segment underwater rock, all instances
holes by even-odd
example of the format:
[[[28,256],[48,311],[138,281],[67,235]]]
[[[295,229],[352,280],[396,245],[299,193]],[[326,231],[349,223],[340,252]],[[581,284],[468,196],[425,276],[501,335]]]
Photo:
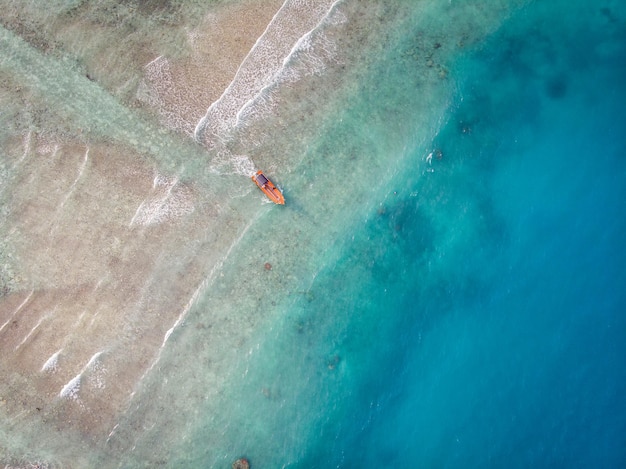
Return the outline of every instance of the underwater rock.
[[[566,95],[567,91],[567,81],[562,77],[555,77],[547,82],[545,86],[546,90],[546,94],[551,98],[556,100],[562,98]]]
[[[232,464],[232,469],[249,469],[250,465],[247,459],[243,458],[241,458],[237,460]]]
[[[327,366],[329,370],[334,370],[340,362],[341,361],[341,357],[339,355],[335,355],[327,362]]]

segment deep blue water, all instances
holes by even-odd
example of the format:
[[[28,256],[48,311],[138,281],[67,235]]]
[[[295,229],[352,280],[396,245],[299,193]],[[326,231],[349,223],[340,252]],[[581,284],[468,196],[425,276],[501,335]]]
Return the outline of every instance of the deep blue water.
[[[589,2],[540,4],[536,2],[517,12],[484,42],[461,54],[450,69],[458,87],[447,121],[432,144],[434,156],[426,169],[397,175],[385,203],[354,236],[338,263],[319,277],[315,288],[330,295],[310,308],[342,311],[349,324],[335,335],[326,327],[329,366],[339,370],[341,378],[329,378],[319,403],[333,409],[312,431],[311,446],[292,467],[626,467],[626,253],[626,112],[626,9],[616,3],[602,5]],[[425,146],[420,144],[409,158],[423,163]],[[358,288],[350,282],[358,276]]]

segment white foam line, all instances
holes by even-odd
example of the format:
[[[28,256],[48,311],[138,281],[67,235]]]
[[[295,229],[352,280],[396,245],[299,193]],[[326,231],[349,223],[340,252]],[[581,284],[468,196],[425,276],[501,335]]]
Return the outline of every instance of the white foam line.
[[[96,352],[90,359],[83,369],[82,373],[83,372],[92,367],[93,365],[99,358],[103,353],[103,351],[98,351],[100,352]]]
[[[82,176],[83,173],[87,164],[89,152],[89,147],[87,147],[83,161],[81,165],[77,176],[71,185],[69,189],[59,207],[62,208],[74,191],[78,182]]]
[[[93,292],[97,291],[103,282],[106,277],[107,276],[104,276],[100,278],[94,287]]]
[[[157,208],[153,208],[154,214],[150,215],[148,219],[148,223],[152,221],[156,217],[171,195],[172,191],[179,181],[178,178],[174,178],[171,182],[160,183],[164,178],[156,172],[153,182],[153,191],[157,189],[157,187],[161,185],[166,186],[170,185],[165,193],[157,202],[153,202]],[[143,208],[150,199],[150,194],[141,203],[137,209],[129,224],[129,228],[132,227],[136,220],[142,213]]]
[[[255,42],[253,46],[244,58],[237,70],[233,79],[226,88],[222,94],[209,108],[204,116],[199,121],[194,130],[194,138],[198,141],[200,141],[199,133],[203,130],[205,124],[209,117],[211,110],[222,102],[224,98],[228,95],[242,73],[242,71],[248,59],[255,51],[272,26],[276,19],[289,2],[289,0],[286,0],[269,22],[264,31]]]
[[[83,374],[89,369],[90,369],[93,365],[105,351],[99,351],[94,354],[80,372],[65,385],[59,393],[59,397],[64,398],[72,398],[77,399]]]
[[[19,421],[20,417],[28,412],[30,412],[30,409],[26,409],[16,414],[11,416],[11,421]],[[4,469],[10,469],[15,466],[10,466],[6,465]]]
[[[77,327],[80,323],[85,315],[86,314],[86,310],[83,310],[80,315],[77,321],[76,326]]]
[[[27,134],[24,139],[24,151],[22,156],[18,162],[22,162],[27,156],[31,151],[32,147],[32,131],[29,130]]]
[[[235,122],[235,126],[239,126],[240,124],[242,114],[253,104],[259,100],[268,99],[263,96],[264,92],[274,86],[278,77],[282,74],[296,54],[302,50],[304,50],[303,44],[310,40],[314,33],[322,27],[338,5],[343,0],[335,0],[326,13],[312,29],[299,38],[288,54],[283,60],[282,65],[275,73],[270,81],[260,89],[258,93],[246,102],[239,110],[236,115]]]
[[[43,321],[45,319],[49,316],[49,314],[41,317],[37,323],[24,338],[15,348],[14,350],[16,351],[23,345],[27,342],[27,341],[33,334],[36,331]]]
[[[91,328],[93,325],[96,319],[99,315],[101,310],[99,307],[93,315],[91,320],[89,324],[89,328]]]
[[[202,134],[206,133],[207,126],[212,115],[222,109],[228,115],[220,117],[215,137],[222,130],[228,129],[230,123],[235,124],[237,112],[249,101],[250,97],[254,98],[264,88],[271,83],[277,72],[273,61],[280,58],[282,53],[282,46],[284,42],[292,43],[290,37],[293,33],[297,33],[298,28],[292,23],[290,25],[290,14],[283,12],[292,7],[294,11],[293,16],[306,10],[307,2],[286,0],[270,21],[264,32],[257,40],[240,65],[233,79],[217,101],[212,104],[197,125],[194,131],[194,138],[198,141],[202,141]],[[270,56],[270,62],[264,62],[258,63],[258,57],[264,55],[258,50],[265,48]],[[338,0],[323,14],[322,20],[328,16],[336,4]],[[313,15],[318,13],[314,6],[310,6],[308,14]],[[284,58],[278,67],[279,71],[284,65]],[[241,88],[240,93],[236,93],[235,87]],[[296,42],[296,45],[302,37],[301,35]],[[286,31],[282,36],[280,31]],[[280,27],[287,26],[286,30]],[[302,23],[307,23],[303,18]],[[315,17],[309,16],[309,20]],[[227,98],[231,102],[226,102]]]
[[[160,55],[144,66],[144,68],[147,68],[154,63],[158,62],[164,56]]]
[[[248,230],[262,213],[258,211],[244,228],[238,237],[233,242],[225,254],[213,267],[205,279],[200,284],[191,296],[181,313],[171,328],[165,333],[163,342],[157,353],[155,359],[137,382],[136,389],[138,385],[156,365],[159,361],[163,350],[170,336],[183,321],[197,300],[201,295],[213,282],[217,273],[222,267],[224,263],[228,258],[232,251],[243,238]],[[131,394],[131,400],[134,395],[135,390]]]
[[[214,280],[218,271],[219,271],[237,244],[242,240],[246,233],[253,224],[260,216],[261,213],[259,210],[244,228],[238,237],[231,244],[224,256],[216,263],[207,276],[196,289],[188,301],[174,324],[166,333],[162,344],[158,351],[156,356],[153,362],[136,382],[134,388],[129,397],[128,408],[130,408],[131,403],[138,389],[140,384],[160,360],[164,348],[170,336],[183,321],[186,316],[202,293],[207,290]],[[106,443],[108,443],[110,439],[115,433],[119,425],[119,421],[112,429],[107,438]]]
[[[64,398],[70,398],[77,399],[77,395],[79,390],[80,390],[80,386],[82,378],[82,372],[73,378],[67,383],[65,385],[59,393],[59,397]]]
[[[42,372],[50,371],[54,371],[57,367],[58,359],[63,349],[60,349],[51,356],[48,359],[44,364],[41,369]]]
[[[32,296],[34,292],[34,288],[29,294],[17,308],[12,314],[9,318],[0,328],[0,332],[12,321],[17,314],[26,304]]]
[[[139,215],[140,214],[143,207],[147,200],[147,199],[148,198],[144,199],[138,207],[136,211],[129,224],[129,228],[132,227],[136,219]]]
[[[159,199],[155,202],[152,213],[148,217],[146,223],[149,224],[160,214],[162,209],[165,205],[168,199],[170,198],[172,191],[176,184],[176,181],[174,184],[170,185],[165,194]]]
[[[119,423],[116,423],[109,434],[107,438],[106,443],[108,443],[110,439],[114,434],[119,426]]]

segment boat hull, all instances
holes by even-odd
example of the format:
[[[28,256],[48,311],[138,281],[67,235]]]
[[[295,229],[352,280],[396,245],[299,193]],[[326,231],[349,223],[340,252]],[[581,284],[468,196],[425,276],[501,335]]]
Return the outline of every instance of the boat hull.
[[[265,194],[270,200],[276,204],[283,205],[285,204],[285,200],[283,195],[281,191],[265,176],[260,169],[256,174],[251,177],[251,178],[256,184]]]

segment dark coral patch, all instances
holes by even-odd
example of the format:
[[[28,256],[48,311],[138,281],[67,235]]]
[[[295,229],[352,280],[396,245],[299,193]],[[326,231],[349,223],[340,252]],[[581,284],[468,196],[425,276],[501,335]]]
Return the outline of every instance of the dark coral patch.
[[[546,84],[546,92],[549,97],[553,99],[561,99],[566,95],[567,91],[567,83],[564,77],[557,77],[549,80]]]

